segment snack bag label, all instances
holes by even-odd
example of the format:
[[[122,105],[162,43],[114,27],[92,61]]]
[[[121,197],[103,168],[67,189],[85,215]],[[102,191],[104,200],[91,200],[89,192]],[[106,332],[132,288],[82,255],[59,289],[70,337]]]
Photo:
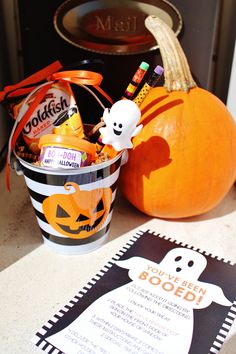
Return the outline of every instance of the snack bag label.
[[[49,89],[43,100],[37,107],[24,127],[22,134],[25,141],[31,151],[37,154],[39,150],[38,146],[39,138],[43,135],[52,133],[58,119],[61,114],[68,112],[72,108],[77,112],[78,116],[81,126],[82,126],[82,122],[76,102],[72,91],[68,83],[56,83]],[[24,103],[27,109],[37,93],[34,94],[28,102]]]

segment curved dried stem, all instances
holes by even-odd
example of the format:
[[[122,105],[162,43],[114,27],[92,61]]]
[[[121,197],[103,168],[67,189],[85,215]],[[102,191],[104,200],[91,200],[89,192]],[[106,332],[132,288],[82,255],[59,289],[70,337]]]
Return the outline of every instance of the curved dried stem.
[[[159,46],[164,68],[164,74],[165,80],[164,87],[169,91],[181,91],[188,92],[192,88],[197,86],[192,76],[186,57],[180,44],[175,34],[171,28],[163,21],[159,18],[151,15],[145,19],[145,24],[146,28],[150,31],[155,38]]]

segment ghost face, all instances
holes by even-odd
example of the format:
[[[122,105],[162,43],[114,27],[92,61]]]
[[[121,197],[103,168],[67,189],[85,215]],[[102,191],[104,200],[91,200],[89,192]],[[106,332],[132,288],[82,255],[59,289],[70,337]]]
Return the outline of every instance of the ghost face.
[[[201,254],[189,249],[181,248],[176,248],[170,251],[169,251],[160,264],[163,269],[167,269],[171,274],[176,273],[180,277],[188,279],[197,280],[198,278],[205,268],[207,264],[206,258]]]
[[[102,141],[104,144],[108,144],[112,145],[115,150],[120,151],[126,148],[130,148],[133,146],[131,141],[132,137],[136,136],[142,128],[142,125],[136,126],[141,116],[141,113],[137,105],[133,101],[127,100],[120,100],[113,105],[109,111],[106,107],[103,115],[103,119],[106,125],[106,126],[99,129],[102,136]]]
[[[108,128],[115,138],[123,136],[130,136],[134,130],[140,118],[140,110],[134,102],[127,100],[120,100],[114,104],[110,110],[108,119],[106,119],[106,124]]]
[[[108,125],[110,124],[112,132],[113,137],[116,139],[121,137],[124,136],[130,137],[130,136],[135,128],[136,124],[136,121],[133,121],[131,118],[127,119],[125,118],[127,117],[118,116],[120,117],[113,116],[115,117],[110,116],[110,121]]]
[[[123,130],[122,131],[123,125],[122,123],[113,122],[113,133],[118,136],[119,136],[121,135]]]

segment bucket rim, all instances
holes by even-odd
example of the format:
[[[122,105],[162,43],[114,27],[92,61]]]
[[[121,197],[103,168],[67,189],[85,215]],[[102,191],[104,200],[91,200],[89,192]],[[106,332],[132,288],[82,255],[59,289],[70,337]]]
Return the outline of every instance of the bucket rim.
[[[55,175],[63,175],[67,174],[72,175],[77,175],[79,174],[93,172],[97,170],[105,168],[109,166],[113,163],[120,159],[125,152],[127,150],[125,150],[118,152],[116,156],[106,161],[100,163],[87,166],[85,166],[78,168],[56,168],[35,165],[31,163],[26,161],[20,157],[16,154],[15,150],[13,150],[13,152],[16,158],[19,162],[20,164],[29,169],[41,173]]]

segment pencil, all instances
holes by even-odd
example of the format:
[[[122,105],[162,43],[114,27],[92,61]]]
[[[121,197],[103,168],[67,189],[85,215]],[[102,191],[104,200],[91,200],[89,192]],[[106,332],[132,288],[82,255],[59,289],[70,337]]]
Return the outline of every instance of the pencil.
[[[145,83],[136,97],[133,101],[139,106],[144,100],[151,90],[151,89],[155,87],[158,81],[162,75],[164,71],[163,67],[158,65],[154,70],[153,72],[148,79],[146,83]]]
[[[122,97],[122,99],[132,99],[133,96],[137,88],[141,82],[149,67],[149,64],[143,61],[139,66],[132,79],[125,91]]]

